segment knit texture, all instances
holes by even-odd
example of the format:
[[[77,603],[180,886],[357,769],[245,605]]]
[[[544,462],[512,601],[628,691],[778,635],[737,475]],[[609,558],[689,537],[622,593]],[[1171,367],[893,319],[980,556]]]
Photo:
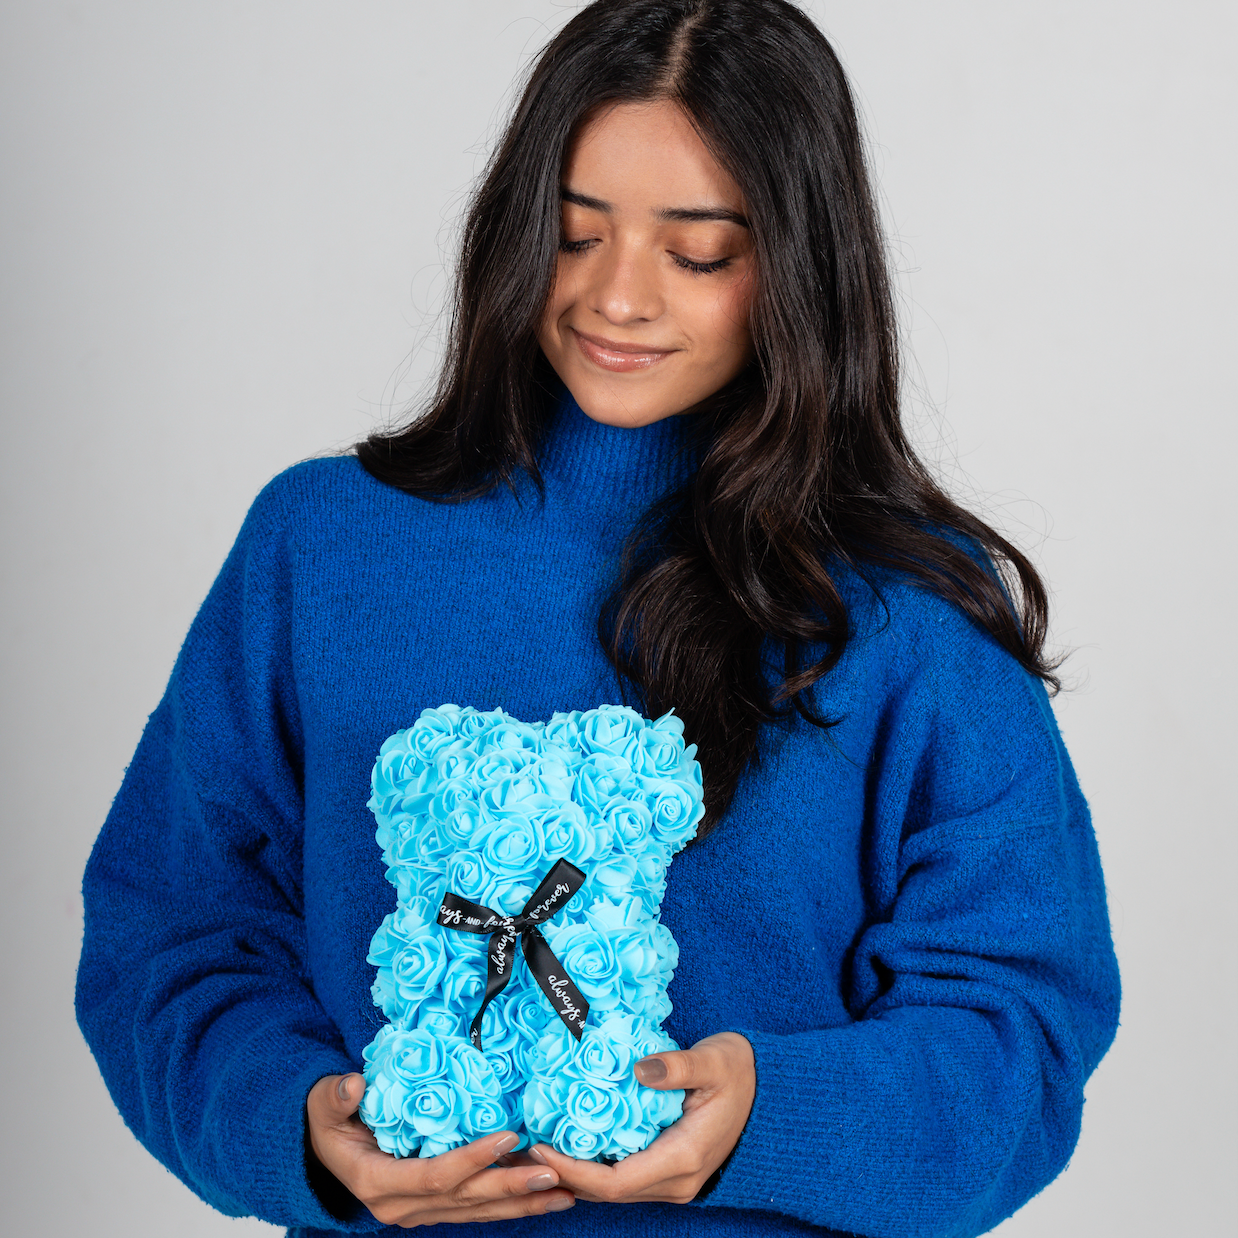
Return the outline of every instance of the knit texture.
[[[630,431],[593,423],[567,399],[543,443],[544,496],[526,479],[460,505],[424,502],[377,483],[351,458],[310,461],[281,474],[259,497],[194,624],[92,854],[84,881],[86,928],[76,996],[79,1021],[124,1120],[152,1153],[216,1209],[282,1223],[306,1238],[383,1230],[364,1208],[315,1191],[304,1158],[304,1101],[319,1076],[356,1070],[383,1018],[370,999],[369,939],[394,904],[367,806],[370,770],[382,740],[444,701],[536,719],[623,699],[596,637],[597,611],[618,570],[621,544],[642,511],[695,467],[682,417]],[[723,822],[673,864],[661,915],[681,947],[666,1030],[683,1046],[723,1029],[743,1032],[756,1051],[757,1095],[748,1125],[715,1190],[695,1205],[591,1205],[496,1226],[452,1226],[454,1237],[569,1235],[666,1238],[836,1231],[885,1238],[977,1235],[995,1226],[1062,1171],[1078,1138],[1084,1083],[1115,1035],[1120,989],[1090,819],[1041,686],[954,608],[902,579],[874,574],[870,584],[838,569],[856,635],[818,692],[818,707],[840,723],[826,734],[799,721],[770,729]]]

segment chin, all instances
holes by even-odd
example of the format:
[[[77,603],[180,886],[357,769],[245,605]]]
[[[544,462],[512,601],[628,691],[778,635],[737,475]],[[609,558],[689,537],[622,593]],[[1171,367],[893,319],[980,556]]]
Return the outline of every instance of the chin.
[[[592,384],[568,383],[568,388],[579,407],[595,422],[621,428],[639,428],[684,412],[685,405],[670,398],[658,399],[653,393],[621,392],[591,390]]]
[[[611,405],[596,406],[592,404],[587,405],[577,400],[581,408],[593,421],[610,426],[633,429],[642,427],[678,414],[678,409],[666,410],[635,410],[631,408]]]

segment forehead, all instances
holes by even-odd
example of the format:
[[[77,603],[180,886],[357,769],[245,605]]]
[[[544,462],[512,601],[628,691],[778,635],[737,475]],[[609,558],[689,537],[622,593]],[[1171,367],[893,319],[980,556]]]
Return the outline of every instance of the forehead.
[[[742,195],[737,185],[711,154],[682,110],[666,100],[648,103],[624,103],[608,106],[584,123],[570,146],[564,168],[565,187],[613,203],[618,210],[644,213],[668,207],[722,206],[742,212]]]

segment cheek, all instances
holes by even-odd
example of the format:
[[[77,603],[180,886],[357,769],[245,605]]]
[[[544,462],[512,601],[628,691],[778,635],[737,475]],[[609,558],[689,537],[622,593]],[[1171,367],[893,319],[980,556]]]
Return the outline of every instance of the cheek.
[[[557,340],[556,322],[571,303],[574,297],[573,281],[566,275],[563,262],[560,258],[557,264],[554,278],[543,315],[538,330],[538,338],[544,349],[548,350],[556,346]]]
[[[709,340],[720,364],[733,363],[746,359],[752,348],[749,320],[752,300],[752,283],[749,277],[717,291],[714,295],[701,302],[698,320],[701,326],[701,337]]]

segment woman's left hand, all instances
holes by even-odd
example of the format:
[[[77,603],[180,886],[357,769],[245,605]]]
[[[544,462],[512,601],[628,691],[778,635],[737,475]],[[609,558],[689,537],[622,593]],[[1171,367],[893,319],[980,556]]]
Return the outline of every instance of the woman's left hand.
[[[682,1117],[661,1133],[649,1147],[611,1166],[569,1158],[546,1144],[539,1144],[527,1154],[557,1172],[560,1187],[571,1191],[577,1198],[597,1202],[690,1202],[735,1147],[749,1117],[755,1093],[755,1066],[751,1044],[739,1033],[725,1032],[698,1041],[690,1050],[662,1052],[637,1062],[636,1077],[643,1085],[660,1089],[686,1089]]]

